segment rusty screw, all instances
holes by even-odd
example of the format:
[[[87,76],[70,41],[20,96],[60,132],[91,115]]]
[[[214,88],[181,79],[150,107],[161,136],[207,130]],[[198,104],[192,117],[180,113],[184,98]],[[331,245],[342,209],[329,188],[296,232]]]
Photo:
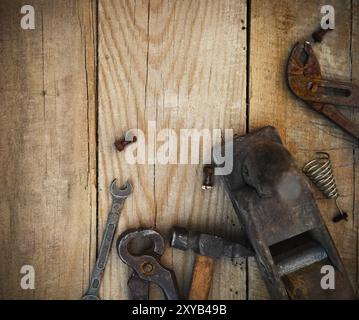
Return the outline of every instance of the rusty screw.
[[[333,222],[336,223],[341,221],[344,220],[348,221],[348,214],[346,212],[342,212],[340,213],[333,218]]]
[[[325,35],[330,31],[332,31],[332,29],[324,29],[320,28],[319,30],[315,31],[312,35],[313,40],[316,42],[321,43]]]
[[[202,189],[204,190],[208,190],[213,189],[213,184],[214,166],[212,165],[205,165],[203,169],[204,177],[204,181],[202,185]]]
[[[119,152],[123,151],[127,145],[131,144],[137,141],[137,137],[135,136],[133,136],[132,141],[128,141],[124,139],[126,138],[122,138],[118,140],[116,140],[114,144],[116,148]]]

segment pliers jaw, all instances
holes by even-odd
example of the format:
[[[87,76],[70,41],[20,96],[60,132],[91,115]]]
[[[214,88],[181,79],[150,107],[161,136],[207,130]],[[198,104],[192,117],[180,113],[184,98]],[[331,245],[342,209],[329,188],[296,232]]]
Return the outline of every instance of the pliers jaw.
[[[178,300],[179,298],[177,283],[175,275],[173,271],[165,267],[160,263],[160,259],[164,252],[165,248],[164,238],[157,232],[153,230],[145,230],[139,229],[137,230],[127,231],[120,236],[117,242],[117,248],[119,256],[123,262],[133,269],[133,273],[128,281],[128,285],[131,299],[145,300],[149,300],[149,283],[152,282],[161,288],[167,300]],[[135,254],[131,252],[130,247],[131,242],[139,238],[150,240],[152,245],[151,247],[140,254]]]
[[[287,71],[288,75],[295,75],[307,77],[321,79],[321,72],[319,62],[315,55],[312,47],[310,43],[306,41],[302,43],[297,42],[291,52],[288,62]]]
[[[288,60],[287,69],[287,74],[288,84],[292,92],[297,96],[303,100],[308,101],[312,101],[317,99],[316,94],[318,89],[317,82],[322,79],[321,72],[319,62],[315,55],[312,47],[309,42],[304,42],[302,43],[297,43],[292,50],[292,51]]]
[[[359,107],[359,87],[351,83],[335,80],[328,80],[322,78],[320,66],[312,47],[308,41],[301,43],[297,43],[292,50],[288,60],[287,69],[287,77],[288,85],[293,94],[308,103],[314,109],[324,115],[350,134],[357,139],[359,139],[359,126],[348,119],[337,109],[337,105],[355,107]]]

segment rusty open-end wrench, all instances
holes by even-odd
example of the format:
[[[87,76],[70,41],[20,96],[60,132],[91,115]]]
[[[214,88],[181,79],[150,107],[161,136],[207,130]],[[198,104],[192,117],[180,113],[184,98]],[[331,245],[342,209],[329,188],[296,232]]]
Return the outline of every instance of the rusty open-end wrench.
[[[161,288],[167,300],[178,300],[179,298],[177,283],[175,275],[173,271],[163,266],[160,262],[160,257],[164,254],[165,245],[163,237],[157,232],[153,230],[137,230],[133,231],[127,231],[120,236],[117,242],[117,248],[119,256],[123,262],[133,269],[134,272],[131,276],[128,282],[128,286],[130,291],[130,298],[133,300],[149,300],[149,283],[152,282]],[[136,239],[140,239],[146,238],[151,241],[152,247],[142,254],[134,254],[130,252],[129,247],[131,242]]]
[[[343,115],[337,108],[338,105],[345,106],[359,107],[359,87],[352,83],[335,80],[328,80],[322,78],[320,66],[310,43],[306,42],[296,44],[293,49],[288,60],[287,71],[288,84],[292,92],[301,99],[305,101],[314,109],[328,118],[357,139],[359,139],[359,125],[354,123]]]
[[[112,201],[111,208],[108,216],[104,233],[100,248],[99,254],[92,274],[89,287],[86,293],[82,298],[82,300],[99,300],[99,290],[104,271],[106,266],[115,233],[118,223],[121,211],[123,207],[124,203],[127,198],[132,192],[132,187],[128,180],[122,188],[117,187],[115,178],[112,182],[109,189],[111,195]]]

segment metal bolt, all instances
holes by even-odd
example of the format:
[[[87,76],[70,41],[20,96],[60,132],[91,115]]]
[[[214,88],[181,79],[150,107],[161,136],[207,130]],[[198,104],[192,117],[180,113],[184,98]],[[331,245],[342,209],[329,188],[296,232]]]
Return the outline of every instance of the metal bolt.
[[[202,185],[202,189],[204,190],[208,190],[213,189],[213,184],[214,166],[212,165],[207,165],[203,167],[204,177],[204,181]]]
[[[116,148],[119,152],[123,151],[127,145],[131,144],[137,141],[137,137],[135,136],[133,136],[132,141],[128,141],[124,139],[126,138],[122,138],[118,140],[116,140],[114,144]]]

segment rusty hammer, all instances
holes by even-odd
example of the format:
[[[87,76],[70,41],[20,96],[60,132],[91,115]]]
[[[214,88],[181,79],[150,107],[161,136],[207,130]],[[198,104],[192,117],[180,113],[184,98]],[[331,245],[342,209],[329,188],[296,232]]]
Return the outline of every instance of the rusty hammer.
[[[171,247],[182,250],[186,250],[190,249],[197,253],[192,276],[191,286],[189,294],[189,300],[207,300],[211,286],[213,277],[213,272],[215,260],[222,257],[236,258],[253,256],[254,252],[238,243],[228,241],[218,236],[191,231],[181,227],[173,227],[170,236],[170,243]]]

